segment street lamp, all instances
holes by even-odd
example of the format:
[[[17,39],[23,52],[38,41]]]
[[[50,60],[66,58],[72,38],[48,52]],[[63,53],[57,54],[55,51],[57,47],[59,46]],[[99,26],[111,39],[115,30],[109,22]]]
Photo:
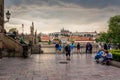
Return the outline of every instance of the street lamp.
[[[6,15],[7,21],[4,21],[4,23],[9,22],[9,21],[11,14],[9,11],[9,9],[6,13]]]

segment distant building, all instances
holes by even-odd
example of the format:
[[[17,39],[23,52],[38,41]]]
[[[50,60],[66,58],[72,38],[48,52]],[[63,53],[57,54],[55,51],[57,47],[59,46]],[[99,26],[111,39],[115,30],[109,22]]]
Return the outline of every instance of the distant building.
[[[65,36],[69,35],[68,36],[73,32],[68,31],[70,30],[65,30],[64,28],[62,29],[61,30],[61,35]]]
[[[90,37],[80,36],[70,36],[69,39],[69,41],[74,41],[75,43],[80,42],[80,43],[84,43],[88,42],[95,43],[95,40],[94,39]]]
[[[71,42],[69,41],[80,42],[84,43],[88,42],[95,43],[95,39],[98,37],[98,33],[96,31],[94,32],[77,32],[79,31],[75,32],[70,32],[69,30],[65,30],[63,27],[63,30],[62,28],[60,32],[57,32],[49,34],[49,35],[51,38],[51,40],[55,39],[54,40],[58,39],[61,40],[62,43],[66,43],[67,41]]]
[[[41,36],[41,41],[44,42],[48,42],[50,40],[50,36],[46,35],[42,35],[44,36]]]
[[[98,35],[99,34],[95,31],[96,32],[76,32],[72,33],[72,35],[77,36],[85,36],[90,37],[94,37]]]

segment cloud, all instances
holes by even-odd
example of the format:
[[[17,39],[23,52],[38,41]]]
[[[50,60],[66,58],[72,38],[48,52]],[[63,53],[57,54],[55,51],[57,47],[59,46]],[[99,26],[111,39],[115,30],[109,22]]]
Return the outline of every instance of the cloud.
[[[116,15],[120,13],[119,6],[120,1],[118,0],[5,0],[5,10],[10,10],[12,15],[11,18],[10,23],[7,23],[6,27],[7,26],[14,26],[14,25],[18,26],[19,25],[24,24],[28,27],[25,27],[27,33],[28,32],[30,31],[26,29],[31,26],[32,21],[35,22],[35,28],[40,31],[37,32],[54,32],[58,31],[64,27],[73,31],[79,30],[80,31],[102,31],[107,30],[108,26],[108,23],[107,23],[110,17]],[[20,26],[19,28],[21,28]]]
[[[61,6],[68,7],[66,6],[73,7],[73,5],[75,5],[88,8],[103,8],[113,6],[120,6],[119,3],[120,5],[120,0],[5,0],[6,6],[12,6],[13,5],[18,6],[25,5],[29,6],[33,5],[44,6]]]

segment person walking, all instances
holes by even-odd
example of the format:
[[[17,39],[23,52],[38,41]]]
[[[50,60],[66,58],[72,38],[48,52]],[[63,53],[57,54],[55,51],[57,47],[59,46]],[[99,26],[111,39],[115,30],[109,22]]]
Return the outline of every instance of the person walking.
[[[100,42],[98,45],[99,50],[100,49],[102,49],[102,44]]]
[[[66,60],[70,60],[70,59],[71,53],[70,55],[71,49],[69,43],[65,46],[66,56]]]
[[[92,55],[92,49],[93,47],[91,43],[89,44],[90,48],[90,52]]]
[[[59,54],[61,54],[62,47],[61,44],[59,44],[58,51]]]
[[[57,42],[55,45],[56,53],[59,51],[59,44]]]
[[[75,46],[74,42],[73,41],[70,45],[71,54],[73,54]]]

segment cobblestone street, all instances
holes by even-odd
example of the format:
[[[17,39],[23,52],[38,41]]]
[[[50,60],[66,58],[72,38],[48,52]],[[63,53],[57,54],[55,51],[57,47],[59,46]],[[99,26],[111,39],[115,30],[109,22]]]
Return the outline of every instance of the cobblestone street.
[[[90,55],[92,54],[84,55],[86,54],[79,55],[81,54],[75,54],[71,56],[71,61],[66,61],[65,59],[65,55],[51,54],[34,54],[29,58],[25,59],[21,58],[7,58],[0,59],[0,80],[120,80],[120,69],[112,66],[108,66],[99,64],[96,64],[93,57],[94,57],[94,54]]]

